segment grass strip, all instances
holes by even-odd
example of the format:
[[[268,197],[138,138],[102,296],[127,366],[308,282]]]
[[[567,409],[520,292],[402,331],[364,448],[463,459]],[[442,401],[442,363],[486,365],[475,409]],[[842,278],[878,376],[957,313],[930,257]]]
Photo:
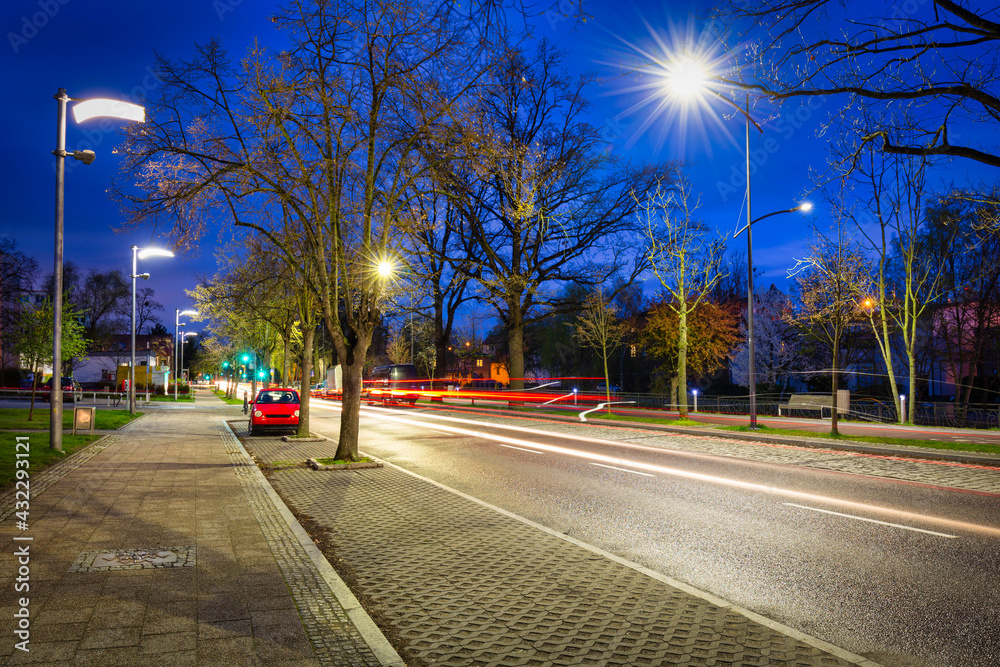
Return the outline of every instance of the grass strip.
[[[773,435],[791,436],[817,438],[834,441],[858,442],[906,447],[916,447],[936,449],[951,451],[960,451],[993,454],[1000,454],[1000,446],[988,444],[889,437],[838,434],[790,429],[779,429],[763,426],[755,430],[750,430],[744,425],[737,426],[720,426],[717,430]]]
[[[218,398],[222,400],[226,403],[230,405],[243,405],[243,399],[232,398],[228,398],[225,393],[225,392],[215,388],[213,388],[212,391]]]
[[[29,408],[0,408],[0,430],[47,430],[49,426],[49,417],[50,411],[47,406],[43,409],[35,408],[32,421],[28,421]],[[143,414],[130,415],[127,410],[118,410],[102,409],[98,407],[95,411],[95,429],[102,430],[114,430],[128,423]],[[73,409],[64,409],[63,414],[63,428],[72,428],[73,422]]]
[[[168,395],[153,395],[149,397],[151,401],[173,402],[175,400],[173,394]],[[194,396],[186,394],[178,395],[177,402],[194,402],[195,400]]]
[[[16,460],[26,460],[17,458],[17,452],[24,453],[25,447],[17,447],[17,437],[28,438],[28,467],[24,468],[22,462],[21,469],[27,471],[29,480],[47,467],[65,459],[66,457],[102,437],[101,435],[63,435],[62,443],[63,451],[59,452],[50,449],[49,433],[27,433],[1,432],[0,437],[0,489],[5,490],[13,486],[17,478]],[[21,443],[25,442],[22,438]]]
[[[331,457],[326,458],[316,458],[316,462],[322,465],[332,465],[356,463],[366,463],[371,462],[371,457],[362,457],[355,461],[350,461],[335,459]]]

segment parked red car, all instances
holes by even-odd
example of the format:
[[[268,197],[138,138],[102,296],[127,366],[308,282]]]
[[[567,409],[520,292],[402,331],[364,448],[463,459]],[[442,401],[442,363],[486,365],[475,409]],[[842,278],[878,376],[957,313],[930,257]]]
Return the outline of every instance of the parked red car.
[[[294,431],[298,428],[300,409],[300,397],[296,390],[289,388],[269,388],[260,390],[250,405],[249,434],[253,436],[267,429]]]

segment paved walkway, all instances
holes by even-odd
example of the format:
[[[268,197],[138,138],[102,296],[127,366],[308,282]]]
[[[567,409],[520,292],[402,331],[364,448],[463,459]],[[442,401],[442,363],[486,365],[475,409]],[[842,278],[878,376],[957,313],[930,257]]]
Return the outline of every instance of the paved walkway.
[[[30,475],[30,505],[17,505],[17,490],[0,498],[0,540],[8,545],[0,553],[0,662],[95,665],[197,664],[208,665],[374,665],[403,664],[271,489],[224,423],[241,411],[203,393],[195,405],[162,410],[150,405],[146,416],[47,470]]]
[[[876,664],[800,633],[649,570],[391,466],[357,471],[314,471],[299,464],[307,458],[333,456],[334,442],[283,442],[267,437],[248,438],[239,423],[237,430],[256,459],[275,468],[268,478],[341,572],[366,599],[366,609],[396,636],[396,644],[408,665],[798,665],[872,665]]]

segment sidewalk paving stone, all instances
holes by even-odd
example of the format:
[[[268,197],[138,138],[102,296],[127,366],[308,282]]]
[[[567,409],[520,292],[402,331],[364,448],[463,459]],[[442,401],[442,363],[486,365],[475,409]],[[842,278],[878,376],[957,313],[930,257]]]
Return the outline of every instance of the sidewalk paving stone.
[[[10,545],[0,551],[0,637],[0,664],[35,664],[207,664],[380,665],[380,661],[352,619],[353,610],[343,608],[281,512],[274,506],[258,471],[221,420],[241,413],[213,397],[204,400],[163,410],[151,405],[147,415],[44,471],[32,472],[28,529],[19,530],[15,492],[0,496],[0,540]],[[29,651],[17,650],[15,632],[22,597],[27,598]],[[15,550],[27,548],[27,564],[19,563]],[[22,566],[22,578],[27,590],[13,589]]]
[[[391,628],[408,665],[641,665],[715,664],[752,665],[872,665],[876,664],[775,624],[755,621],[735,607],[720,605],[593,550],[409,474],[395,466],[351,471],[315,471],[292,463],[334,454],[336,443],[276,443],[273,438],[247,437],[242,423],[230,423],[258,462],[279,465],[269,472],[270,481],[358,593],[367,599],[366,608],[385,627]]]

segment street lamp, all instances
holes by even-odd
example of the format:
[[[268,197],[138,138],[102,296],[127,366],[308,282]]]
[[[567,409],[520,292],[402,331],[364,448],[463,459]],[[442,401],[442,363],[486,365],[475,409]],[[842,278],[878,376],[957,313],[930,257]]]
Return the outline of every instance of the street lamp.
[[[64,195],[65,157],[70,156],[86,164],[91,164],[96,157],[94,152],[89,150],[66,152],[66,110],[69,101],[79,102],[73,106],[75,119],[78,123],[94,117],[104,116],[144,123],[144,108],[138,105],[106,99],[74,100],[68,96],[65,89],[59,88],[54,97],[57,101],[57,147],[53,152],[56,158],[55,227],[53,281],[53,390],[61,386],[61,357],[64,221]],[[50,448],[62,452],[62,391],[51,391],[50,401]]]
[[[747,235],[748,287],[747,325],[748,343],[748,373],[749,395],[749,417],[750,421],[748,428],[757,429],[756,393],[755,374],[755,347],[753,310],[754,306],[753,267],[752,259],[751,226],[764,219],[780,214],[798,212],[806,213],[812,210],[812,203],[804,202],[793,208],[776,211],[759,217],[753,220],[735,234],[734,238],[746,229]],[[749,182],[749,144],[747,144],[748,157],[747,186],[748,220],[750,211],[749,204],[750,199]]]
[[[197,316],[199,312],[189,309],[185,310],[175,309],[175,332],[173,349],[173,368],[175,377],[174,379],[175,385],[174,400],[178,401],[178,382],[180,377],[178,361],[178,336],[179,328],[184,325],[180,321],[180,316]]]
[[[144,279],[149,279],[149,273],[137,274],[137,259],[156,256],[173,257],[173,252],[159,248],[149,248],[139,249],[137,245],[131,246],[132,254],[132,267],[130,276],[132,281],[132,287],[131,296],[132,300],[131,319],[131,359],[129,371],[129,406],[130,414],[134,415],[136,411],[135,373],[136,359],[135,355],[136,339],[136,279],[140,277]],[[146,381],[148,389],[149,376],[147,355],[147,366]]]
[[[751,227],[754,223],[777,214],[797,211],[806,212],[812,209],[811,203],[804,203],[794,208],[775,212],[753,219],[751,212],[751,167],[750,132],[751,124],[762,134],[764,129],[749,114],[749,92],[745,97],[745,105],[742,106],[708,86],[710,81],[720,79],[711,75],[706,65],[696,58],[681,58],[667,66],[667,78],[670,91],[681,98],[692,99],[704,92],[709,92],[732,106],[745,117],[746,123],[745,141],[746,165],[746,218],[748,222],[734,237],[739,235],[745,229],[747,233],[747,259],[748,265],[747,288],[747,322],[749,365],[749,429],[757,429],[753,315],[753,283],[752,238]]]
[[[194,336],[198,335],[197,332],[186,332],[181,334],[180,345],[180,359],[179,374],[183,374],[183,362],[184,346],[186,338],[190,336]],[[175,393],[176,391],[176,383],[179,378],[175,378]]]

